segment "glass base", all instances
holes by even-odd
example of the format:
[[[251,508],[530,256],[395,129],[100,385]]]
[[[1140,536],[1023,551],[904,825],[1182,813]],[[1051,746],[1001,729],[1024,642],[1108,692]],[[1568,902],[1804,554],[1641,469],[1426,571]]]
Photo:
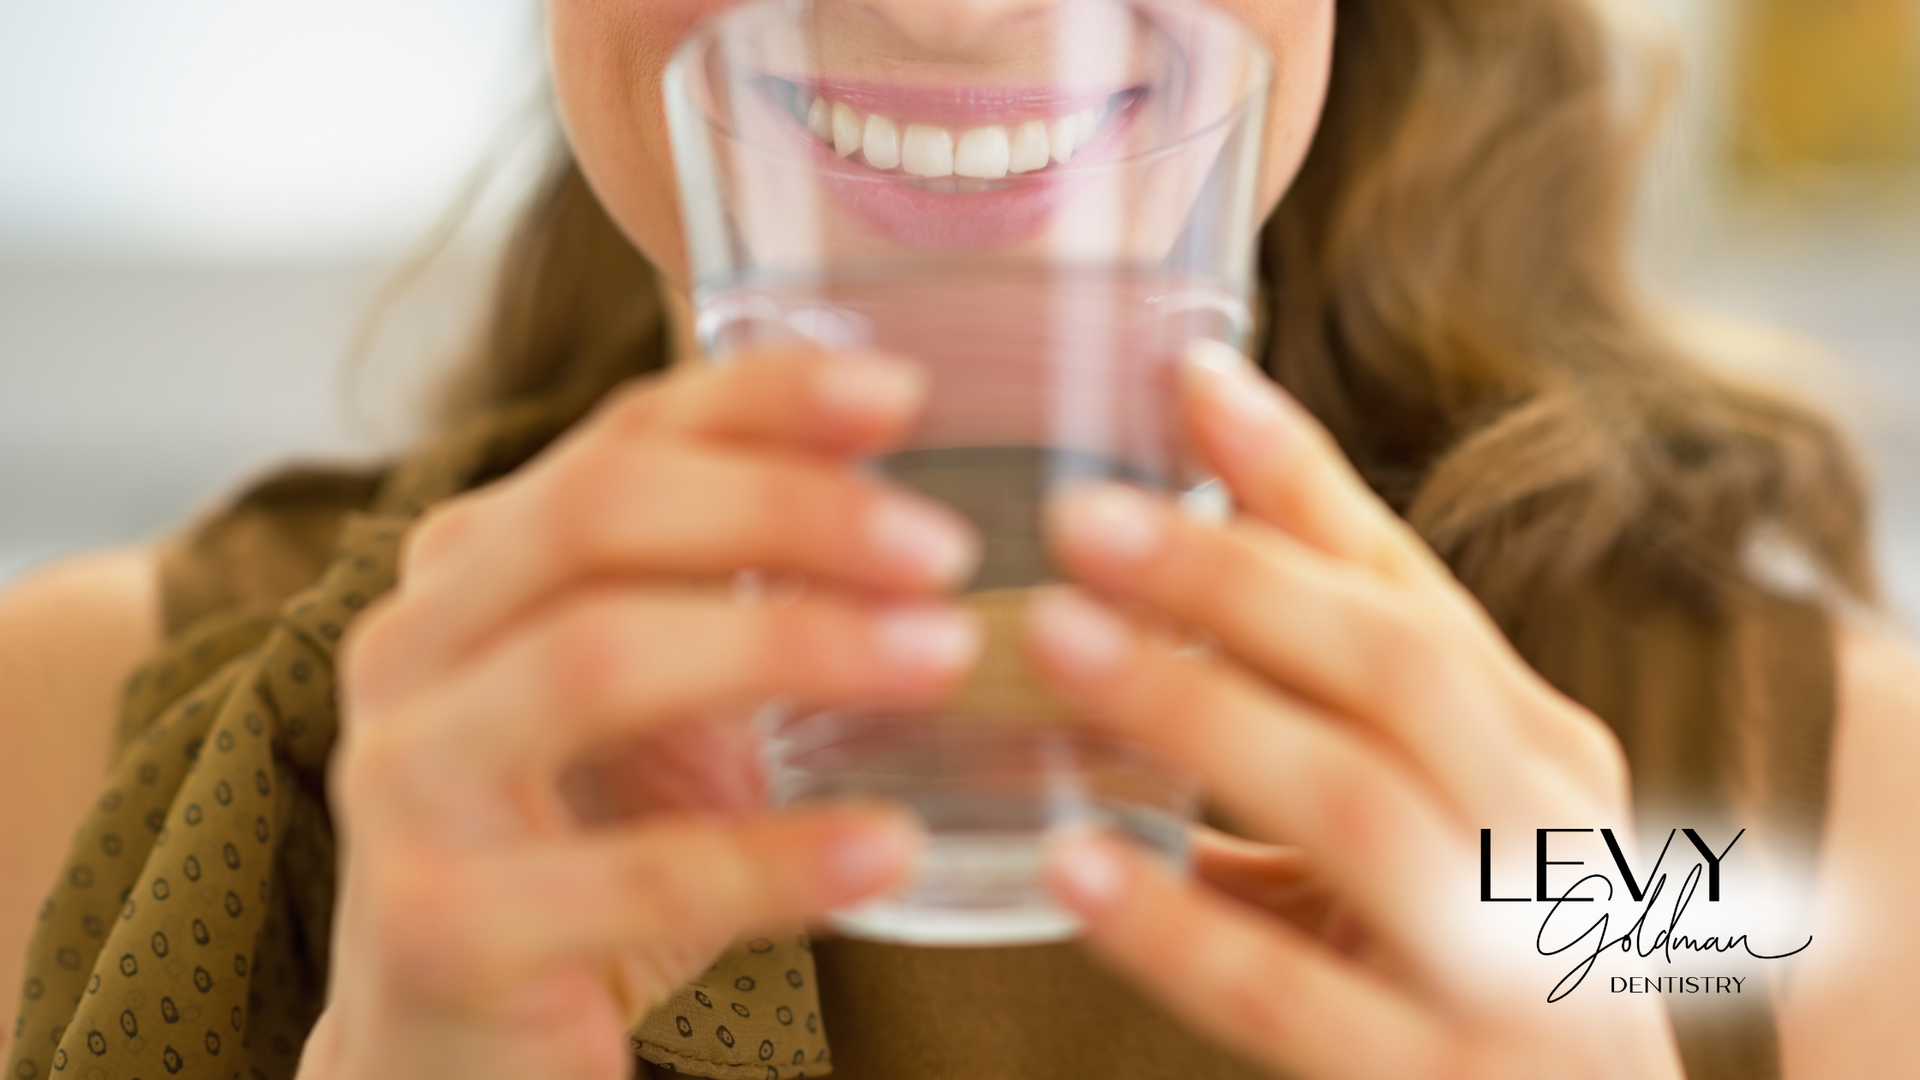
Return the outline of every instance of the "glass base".
[[[876,942],[926,947],[1003,947],[1048,944],[1070,940],[1080,935],[1082,925],[1073,914],[1051,903],[983,909],[943,909],[901,900],[883,900],[829,915],[830,927],[846,936]]]
[[[1197,783],[1178,765],[1144,748],[1067,727],[958,719],[878,720],[825,716],[804,720],[777,757],[772,775],[776,802],[785,805],[831,799],[886,799],[913,810],[928,834],[913,878],[897,893],[833,915],[830,923],[841,933],[862,939],[914,945],[993,946],[1037,944],[1071,939],[1081,930],[1077,918],[1054,902],[1045,879],[1048,842],[1063,833],[1099,829],[1127,838],[1175,870],[1186,868],[1188,827],[1197,813]]]

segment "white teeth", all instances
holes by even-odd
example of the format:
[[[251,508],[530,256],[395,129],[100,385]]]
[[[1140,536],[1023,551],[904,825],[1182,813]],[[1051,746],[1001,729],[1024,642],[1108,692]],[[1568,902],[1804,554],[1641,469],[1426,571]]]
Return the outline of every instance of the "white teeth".
[[[901,150],[898,130],[894,122],[889,118],[875,113],[868,118],[862,143],[862,148],[868,165],[872,168],[885,171],[898,167],[901,160]]]
[[[1034,171],[1045,167],[1049,163],[1051,155],[1047,126],[1044,121],[1034,120],[1022,123],[1015,128],[1011,139],[1009,171],[1018,174]]]
[[[954,143],[951,134],[943,128],[919,124],[911,124],[906,129],[902,154],[902,165],[907,173],[918,177],[935,178],[950,176],[954,171]]]
[[[882,172],[902,169],[912,176],[935,180],[954,176],[969,181],[988,181],[1043,170],[1051,163],[1066,165],[1099,134],[1108,115],[1108,108],[1092,108],[1050,121],[1034,119],[1007,126],[985,126],[967,130],[958,136],[940,125],[899,122],[881,114],[863,116],[847,103],[835,103],[797,88],[798,102],[805,101],[804,120],[807,129],[844,159],[860,151],[867,166]]]
[[[953,172],[958,176],[982,179],[1002,179],[1008,174],[1010,165],[1010,145],[1006,128],[998,126],[970,129],[961,138],[955,153]]]
[[[1051,125],[1049,130],[1052,160],[1062,165],[1069,163],[1078,144],[1076,134],[1078,118],[1073,116],[1058,119]]]
[[[836,103],[832,110],[832,132],[834,146],[837,154],[844,158],[861,149],[863,137],[862,125],[858,116],[851,107],[843,103]]]
[[[1098,130],[1099,118],[1094,109],[1086,109],[1074,117],[1075,147],[1076,151],[1090,143]]]
[[[815,97],[807,110],[807,125],[810,131],[823,141],[831,143],[833,136],[831,111],[826,99]]]

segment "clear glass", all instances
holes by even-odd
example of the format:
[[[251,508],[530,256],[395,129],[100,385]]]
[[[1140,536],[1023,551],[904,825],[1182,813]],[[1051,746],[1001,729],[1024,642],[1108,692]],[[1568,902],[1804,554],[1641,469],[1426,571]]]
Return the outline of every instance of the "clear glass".
[[[780,804],[839,798],[894,800],[912,809],[925,824],[929,839],[917,874],[906,890],[833,916],[837,930],[863,938],[921,945],[1000,945],[1064,940],[1080,930],[1076,920],[1051,900],[1042,881],[1046,837],[1068,830],[1100,829],[1131,839],[1176,871],[1187,867],[1187,829],[1197,813],[1198,785],[1182,768],[1145,748],[1069,727],[1035,727],[983,718],[901,723],[892,717],[835,715],[791,728],[773,743],[772,797]]]
[[[847,931],[904,940],[1006,941],[1038,934],[1038,854],[1062,780],[1043,770],[1017,773],[1030,790],[989,782],[966,802],[999,830],[982,858],[968,819],[922,797],[980,781],[974,739],[987,737],[1090,784],[1109,760],[1060,729],[1072,719],[1039,689],[1012,645],[1023,591],[1055,579],[1040,526],[1043,500],[1063,485],[1108,478],[1174,493],[1217,513],[1223,501],[1185,444],[1175,384],[1179,356],[1199,337],[1244,348],[1251,329],[1257,182],[1272,62],[1254,37],[1224,13],[1195,0],[1065,0],[988,17],[967,4],[928,3],[892,20],[857,0],[760,0],[725,11],[691,36],[668,69],[666,91],[701,346],[718,363],[751,346],[795,342],[885,349],[924,365],[932,383],[928,408],[902,445],[871,467],[958,509],[982,531],[986,554],[969,596],[991,615],[990,662],[957,704],[935,717],[813,716],[796,721],[769,760],[773,791],[783,800],[881,792],[920,809],[934,837],[920,885],[882,920],[848,917]],[[1141,753],[1129,768],[1161,771],[1169,788],[1192,784],[1174,765]],[[1140,816],[1095,798],[1099,820],[1125,823]],[[1151,841],[1168,830],[1125,830],[1180,863],[1177,847]],[[938,899],[978,876],[966,904]],[[1178,799],[1152,811],[1192,814]]]

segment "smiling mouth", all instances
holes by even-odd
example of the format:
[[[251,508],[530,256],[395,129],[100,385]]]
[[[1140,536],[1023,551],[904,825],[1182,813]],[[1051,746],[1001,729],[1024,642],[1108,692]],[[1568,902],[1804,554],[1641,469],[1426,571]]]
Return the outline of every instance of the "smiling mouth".
[[[1147,91],[1134,87],[1109,93],[1044,94],[1016,91],[925,91],[851,83],[808,85],[769,76],[763,81],[778,107],[813,140],[859,172],[893,178],[904,185],[942,194],[967,194],[1009,189],[1023,176],[1057,174],[1095,143],[1105,142],[1139,106]]]

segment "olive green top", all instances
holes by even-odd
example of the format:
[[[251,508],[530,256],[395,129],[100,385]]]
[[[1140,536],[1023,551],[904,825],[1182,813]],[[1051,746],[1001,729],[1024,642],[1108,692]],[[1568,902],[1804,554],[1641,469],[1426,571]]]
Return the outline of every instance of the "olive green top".
[[[117,755],[36,925],[8,1077],[132,1080],[289,1078],[324,998],[336,863],[323,776],[336,728],[334,651],[354,615],[391,585],[402,532],[426,505],[508,473],[580,416],[575,405],[520,405],[450,433],[399,466],[373,474],[305,469],[281,473],[177,538],[161,557],[167,642],[127,685]],[[1263,1075],[1196,1036],[1070,946],[942,951],[786,935],[742,942],[633,1031],[634,1048],[654,1072],[773,1080],[833,1073],[845,1080],[1060,1080],[1090,1076],[1136,1080]],[[1545,599],[1515,637],[1524,655],[1557,685],[1595,710],[1622,736],[1642,797],[1685,793],[1737,814],[1770,816],[1804,839],[1820,834],[1836,697],[1830,624],[1820,607],[1743,587],[1711,611],[1597,580]],[[1689,1077],[1753,1080],[1779,1076],[1773,1017],[1761,1010],[1718,1020],[1676,1018]]]

